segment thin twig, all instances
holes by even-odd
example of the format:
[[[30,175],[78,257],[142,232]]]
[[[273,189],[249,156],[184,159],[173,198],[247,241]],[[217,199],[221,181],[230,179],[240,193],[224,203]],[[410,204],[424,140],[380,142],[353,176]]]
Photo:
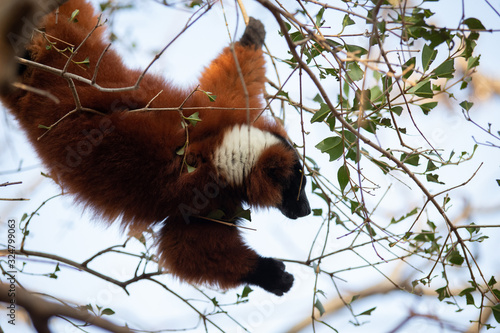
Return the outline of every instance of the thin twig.
[[[257,229],[247,227],[238,225],[233,223],[223,221],[207,217],[199,216],[194,216],[194,217],[210,221],[233,227],[235,227],[253,231],[257,231]]]
[[[62,70],[64,74],[66,71],[67,73],[68,68],[71,63],[73,59],[77,54],[80,49],[87,41],[95,31],[98,27],[102,26],[101,21],[100,23],[102,14],[98,16],[98,17],[96,25],[94,27],[86,36],[74,51],[71,52],[71,54],[67,60]]]
[[[95,84],[97,79],[98,70],[100,66],[102,60],[105,54],[108,50],[112,44],[110,42],[105,48],[98,59],[98,60],[95,67],[93,76],[91,82],[93,84]]]
[[[22,83],[18,82],[15,82],[11,84],[13,86],[19,89],[20,89],[37,94],[48,98],[52,100],[56,104],[60,103],[60,100],[54,95],[47,91],[32,87]]]

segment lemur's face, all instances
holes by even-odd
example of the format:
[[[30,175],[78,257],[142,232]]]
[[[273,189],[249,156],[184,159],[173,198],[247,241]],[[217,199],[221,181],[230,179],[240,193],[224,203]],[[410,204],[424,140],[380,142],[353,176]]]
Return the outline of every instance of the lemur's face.
[[[243,186],[247,193],[247,201],[250,205],[262,207],[276,207],[288,218],[294,219],[308,215],[311,211],[305,192],[306,179],[303,174],[303,169],[298,155],[290,143],[285,139],[277,135],[244,125],[237,125],[226,132],[221,144],[214,153],[214,161],[220,175],[231,185],[235,187]]]
[[[291,219],[295,219],[309,215],[312,212],[305,192],[306,180],[301,163],[298,161],[294,164],[293,173],[286,183],[283,184],[282,193],[282,199],[277,208],[287,217]]]
[[[276,140],[262,150],[258,158],[249,175],[247,185],[248,203],[255,206],[266,207],[274,207],[279,209],[287,218],[296,219],[308,215],[311,211],[309,203],[305,192],[306,180],[300,159],[294,148],[283,138],[277,137]]]

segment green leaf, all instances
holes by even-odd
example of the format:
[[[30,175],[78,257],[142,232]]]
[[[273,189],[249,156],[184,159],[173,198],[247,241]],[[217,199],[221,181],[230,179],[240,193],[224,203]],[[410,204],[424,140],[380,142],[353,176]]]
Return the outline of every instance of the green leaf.
[[[431,42],[428,47],[435,48],[445,42],[446,42],[450,43],[453,38],[455,36],[451,34],[450,30],[444,28],[438,29],[424,30],[422,36],[425,39]]]
[[[380,120],[380,124],[383,126],[387,127],[391,127],[392,125],[391,119],[387,118],[383,118]]]
[[[478,66],[479,66],[480,62],[479,63],[480,55],[476,57],[472,57],[472,56],[468,59],[467,70],[469,70]]]
[[[499,185],[500,187],[500,179],[496,179],[497,185]]]
[[[376,308],[377,307],[374,307],[370,309],[363,312],[358,315],[358,316],[367,315],[369,316]]]
[[[414,94],[419,97],[430,98],[434,96],[433,92],[431,88],[431,83],[428,79],[419,83],[415,86],[408,90],[408,93]]]
[[[343,19],[342,24],[343,29],[347,26],[352,25],[356,24],[355,23],[350,17],[348,14],[346,14]]]
[[[428,172],[433,171],[439,168],[430,160],[428,160],[427,167],[425,172]]]
[[[370,90],[370,99],[372,103],[380,103],[384,101],[385,96],[379,86],[375,85]]]
[[[350,79],[352,81],[358,81],[362,79],[364,75],[364,74],[363,70],[359,67],[358,63],[352,61],[347,63],[347,69],[348,79]]]
[[[372,227],[370,223],[366,223],[365,226],[368,233],[371,237],[375,237],[377,235],[375,231]]]
[[[470,294],[467,294],[465,295],[466,299],[466,304],[469,305],[475,305],[474,299],[472,295],[473,294],[468,293]]]
[[[455,71],[454,64],[454,59],[449,59],[444,62],[435,69],[433,71],[433,78],[453,78],[453,75]]]
[[[471,29],[485,30],[485,28],[483,24],[482,24],[480,20],[471,17],[471,18],[466,19],[462,22],[465,24]]]
[[[316,145],[315,147],[324,153],[328,153],[330,156],[330,161],[332,161],[336,160],[340,157],[342,156],[344,150],[344,146],[340,137],[330,137],[325,139]]]
[[[344,98],[347,99],[351,90],[350,87],[348,80],[344,80],[343,88],[342,90],[345,96]],[[347,103],[347,101],[344,101],[344,103]]]
[[[203,3],[203,0],[193,0],[186,4],[187,7],[192,8],[201,7]]]
[[[316,26],[320,27],[322,26],[324,22],[323,17],[325,9],[325,7],[322,7],[319,11],[317,15],[316,16]]]
[[[459,104],[465,111],[469,111],[472,107],[474,103],[470,102],[465,100],[466,101],[464,101]]]
[[[196,112],[194,113],[188,117],[184,117],[185,120],[189,121],[192,126],[194,126],[199,122],[202,120],[199,117],[199,112]]]
[[[377,24],[377,26],[379,30],[379,33],[381,36],[383,42],[385,36],[384,35],[386,31],[386,21],[383,20],[381,21]]]
[[[347,143],[350,145],[356,143],[357,139],[356,135],[348,131],[343,131],[341,132],[342,136],[346,142]]]
[[[438,103],[436,102],[432,102],[428,103],[425,103],[420,105],[420,107],[425,115],[428,115],[430,111],[438,105]]]
[[[479,33],[477,32],[470,32],[467,37],[464,38],[464,49],[461,55],[460,56],[468,60],[472,57],[473,52],[477,45],[477,41],[479,38]]]
[[[495,276],[492,276],[489,281],[488,284],[488,286],[493,287],[497,282],[494,277]]]
[[[356,45],[352,45],[346,44],[345,46],[345,50],[348,52],[353,53],[355,56],[360,57],[368,53],[369,52],[365,49],[361,47]]]
[[[211,92],[200,90],[201,91],[209,98],[210,102],[215,102],[217,96],[212,94]]]
[[[372,108],[372,106],[370,102],[371,96],[371,91],[369,90],[364,90],[362,91],[358,89],[355,93],[355,99],[354,97],[352,109],[355,110],[359,110],[360,108],[360,104],[362,104],[362,109],[364,110],[368,110]]]
[[[435,223],[429,220],[428,222],[427,220],[427,223],[431,228],[434,232],[436,230],[436,226]]]
[[[321,76],[322,74],[321,78],[326,78],[326,75],[329,75],[333,77],[338,80],[339,80],[339,77],[338,70],[334,68],[323,68],[324,72],[325,73],[320,73]]]
[[[323,290],[319,289],[316,291],[316,293],[321,295],[325,298],[326,298],[326,294]]]
[[[78,21],[77,16],[78,16],[80,12],[81,11],[77,9],[73,11],[69,19],[70,23],[71,22],[77,23]]]
[[[242,210],[238,211],[234,217],[237,217],[242,218],[248,221],[251,221],[251,210],[249,209],[240,209]]]
[[[426,177],[427,181],[436,183],[440,184],[444,184],[444,182],[441,182],[438,180],[439,176],[435,174],[427,174]]]
[[[88,67],[90,66],[90,60],[88,56],[87,59],[86,57],[83,61],[77,62],[74,63],[84,65]]]
[[[322,304],[319,299],[317,299],[314,305],[315,308],[320,312],[320,316],[322,316],[324,314],[325,310]]]
[[[312,209],[313,215],[314,216],[321,216],[323,211],[321,210],[323,209]]]
[[[492,312],[495,319],[499,324],[500,322],[500,304],[495,304],[497,305],[492,306]]]
[[[418,208],[414,208],[414,209],[405,215],[401,217],[397,220],[394,219],[394,217],[392,218],[390,223],[393,224],[399,223],[400,222],[408,218],[409,217],[414,215],[418,213]]]
[[[329,114],[331,110],[328,107],[325,103],[321,103],[320,105],[320,109],[315,113],[311,119],[310,123],[318,122],[322,122]]]
[[[390,166],[386,163],[382,161],[374,159],[370,160],[381,169],[384,174],[386,174],[391,170]]]
[[[402,162],[406,164],[409,164],[414,166],[418,166],[419,164],[419,157],[421,157],[417,154],[411,154],[409,155],[405,153],[402,153],[400,160]]]
[[[430,47],[426,44],[425,44],[422,50],[422,63],[424,71],[427,71],[429,67],[435,59],[437,54],[437,50]]]
[[[465,260],[457,250],[453,250],[448,256],[447,258],[450,263],[460,266],[463,264],[464,260]]]
[[[341,190],[341,191],[343,194],[346,187],[349,182],[350,178],[350,173],[348,168],[344,165],[342,165],[339,169],[337,175],[338,180]]]
[[[391,111],[399,116],[402,114],[403,108],[400,106],[395,106],[391,108]]]
[[[207,219],[208,218],[216,220],[221,220],[225,215],[224,211],[220,210],[222,209],[218,209],[213,211],[212,211],[207,215]]]
[[[443,199],[443,207],[448,204],[451,200],[451,199],[447,193]]]
[[[184,146],[182,147],[176,151],[176,154],[180,156],[184,155],[185,151],[185,148],[187,147]]]
[[[435,91],[443,91],[441,85],[437,84],[432,84],[432,90]],[[451,93],[448,95],[451,97],[454,95]]]
[[[464,295],[469,294],[477,290],[475,289],[477,288],[472,287],[468,287],[461,291],[458,295],[461,296],[466,296]]]
[[[447,286],[446,286],[444,287],[443,287],[436,289],[436,291],[438,294],[438,300],[441,301],[446,298],[449,298],[450,296]]]
[[[290,31],[292,26],[287,22],[284,22],[286,27],[287,31]]]
[[[281,96],[285,97],[286,100],[289,100],[290,98],[288,92],[282,90],[278,92],[277,95],[277,96]]]
[[[324,102],[320,94],[318,93],[313,99],[314,102],[320,103],[324,103]]]
[[[354,214],[357,210],[360,205],[360,203],[356,201],[351,200],[351,214]]]
[[[392,91],[393,85],[393,81],[391,76],[386,76],[382,78],[383,86],[383,90],[388,93],[390,93]]]
[[[242,293],[241,298],[247,298],[249,294],[254,290],[248,286],[245,286]]]
[[[326,122],[328,123],[330,130],[330,131],[334,131],[335,127],[336,120],[335,116],[332,115],[334,114],[329,114],[331,115],[327,118]]]
[[[474,233],[479,233],[480,229],[480,228],[475,226],[475,223],[472,223],[469,225],[470,226],[465,228],[469,233],[471,237]]]
[[[294,43],[295,42],[299,42],[305,39],[306,37],[299,31],[297,31],[292,33],[291,32],[290,36]]]
[[[406,79],[408,79],[414,71],[416,62],[416,58],[415,57],[411,57],[406,63],[402,65],[402,69],[405,74],[402,76]]]
[[[101,314],[103,315],[107,315],[109,316],[115,314],[115,313],[112,309],[108,308],[106,308],[102,310]]]

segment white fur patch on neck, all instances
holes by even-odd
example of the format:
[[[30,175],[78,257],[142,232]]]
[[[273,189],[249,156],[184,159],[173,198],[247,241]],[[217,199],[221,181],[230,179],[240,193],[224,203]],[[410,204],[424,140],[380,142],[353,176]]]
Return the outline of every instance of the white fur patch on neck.
[[[260,130],[260,129],[243,124],[244,125],[237,125],[233,127],[225,133],[222,143],[215,151],[214,156],[214,163],[218,170],[226,179],[231,185],[241,185],[250,172],[253,166],[255,165],[263,150],[270,146],[280,143],[279,139],[271,133]]]

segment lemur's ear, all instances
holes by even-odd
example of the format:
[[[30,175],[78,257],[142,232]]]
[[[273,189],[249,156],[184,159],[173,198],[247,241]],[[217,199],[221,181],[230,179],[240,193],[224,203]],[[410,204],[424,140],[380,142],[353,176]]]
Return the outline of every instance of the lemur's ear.
[[[287,186],[289,180],[293,174],[293,167],[295,163],[295,152],[280,142],[267,148],[263,151],[248,178],[247,191],[249,205],[278,207],[281,203],[283,198],[283,191]]]

